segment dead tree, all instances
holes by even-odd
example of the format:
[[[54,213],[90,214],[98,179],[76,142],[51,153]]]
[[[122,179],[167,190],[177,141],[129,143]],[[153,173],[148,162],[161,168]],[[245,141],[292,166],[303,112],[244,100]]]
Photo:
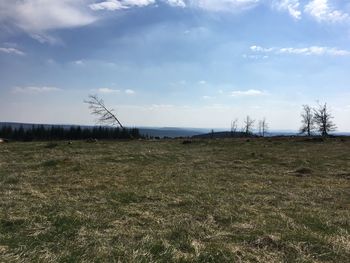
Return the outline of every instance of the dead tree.
[[[243,129],[245,134],[247,135],[251,135],[253,133],[253,129],[255,120],[251,119],[248,115],[244,121],[244,127]]]
[[[238,128],[238,119],[234,119],[236,120],[231,121],[231,137],[235,136],[236,133]]]
[[[263,117],[263,120],[260,120],[258,124],[259,132],[259,136],[265,137],[266,134],[268,130],[268,124],[265,117],[264,119]]]
[[[303,110],[301,114],[302,120],[302,125],[300,129],[300,133],[302,134],[306,134],[307,136],[311,136],[315,127],[315,123],[314,114],[312,108],[308,105],[303,105]]]
[[[105,105],[103,100],[101,99],[96,95],[89,95],[87,100],[84,101],[85,104],[86,102],[89,106],[90,111],[91,109],[91,114],[97,116],[97,122],[101,124],[114,125],[118,125],[122,128],[124,128],[120,121],[119,120],[116,116],[114,112],[114,109],[108,109]]]
[[[335,131],[337,126],[333,123],[332,119],[334,118],[329,111],[327,107],[327,106],[326,102],[324,105],[319,104],[318,108],[314,109],[314,121],[318,131],[319,131],[322,136],[328,136],[330,132]]]

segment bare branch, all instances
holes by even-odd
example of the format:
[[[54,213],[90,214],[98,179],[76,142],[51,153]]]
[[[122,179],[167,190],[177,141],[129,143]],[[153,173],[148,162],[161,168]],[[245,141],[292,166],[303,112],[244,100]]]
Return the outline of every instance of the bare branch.
[[[84,101],[84,103],[88,103],[91,114],[97,116],[97,120],[100,124],[104,124],[113,125],[118,124],[121,128],[125,128],[123,126],[114,113],[114,109],[109,109],[105,106],[104,101],[97,96],[98,95],[89,95],[87,100]]]
[[[266,120],[266,118],[262,118],[264,119],[260,120],[258,124],[259,136],[265,137],[266,134],[268,130],[268,124]]]
[[[315,127],[314,115],[312,109],[309,105],[303,105],[303,110],[301,114],[302,120],[302,125],[300,129],[300,133],[303,134],[307,134],[307,136],[311,136]]]
[[[247,134],[245,135],[249,135],[253,133],[253,128],[255,120],[251,119],[250,116],[247,116],[245,120],[244,121],[244,128],[243,128],[245,133]]]

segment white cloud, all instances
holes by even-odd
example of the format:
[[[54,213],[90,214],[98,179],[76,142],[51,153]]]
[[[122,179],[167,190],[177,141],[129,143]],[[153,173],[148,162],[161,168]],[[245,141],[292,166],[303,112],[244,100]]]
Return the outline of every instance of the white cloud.
[[[233,97],[251,96],[260,96],[266,94],[263,91],[252,89],[244,91],[232,91],[230,95]]]
[[[350,55],[350,51],[348,50],[339,49],[335,48],[318,46],[313,46],[302,48],[295,48],[291,47],[281,48],[266,48],[259,46],[254,45],[250,47],[251,51],[255,52],[256,53],[265,53],[284,54],[305,55],[309,56],[312,55],[319,56],[323,55],[336,56],[348,56]]]
[[[154,4],[155,2],[155,0],[124,0],[120,1],[125,5],[130,6],[136,6],[138,7],[147,6],[151,4]]]
[[[121,90],[106,88],[99,88],[97,91],[100,93],[108,94],[115,93],[119,93],[120,91]]]
[[[10,54],[20,55],[22,56],[26,54],[22,51],[18,49],[9,47],[0,47],[0,52]]]
[[[17,29],[27,34],[41,43],[58,44],[62,44],[62,41],[52,36],[52,31],[56,29],[61,29],[85,26],[93,23],[103,16],[92,11],[105,10],[121,10],[136,7],[144,7],[162,2],[174,7],[193,8],[216,12],[238,12],[252,8],[262,4],[272,5],[275,9],[286,12],[296,19],[301,19],[301,0],[102,0],[15,0],[0,0],[0,29],[5,28]],[[339,22],[340,21],[350,20],[350,15],[343,11],[337,9],[331,5],[329,0],[308,0],[309,2],[305,6],[303,11],[319,21]],[[186,35],[190,32],[186,30]]]
[[[328,0],[311,0],[305,7],[305,12],[316,19],[317,21],[321,22],[325,21],[326,22],[339,22],[347,20],[349,20],[350,18],[349,14],[348,14],[336,9],[330,5]]]
[[[301,19],[300,3],[299,0],[275,0],[272,5],[275,8],[278,10],[283,11],[287,11],[290,15],[296,19]]]
[[[86,1],[82,0],[61,0],[57,1],[47,0],[15,0],[17,1],[0,0],[0,23],[10,27],[10,28],[22,31],[33,37],[35,39],[42,43],[55,43],[57,40],[48,35],[48,31],[55,29],[60,29],[84,26],[92,23],[98,19],[91,15],[86,7]]]
[[[33,32],[40,32],[52,29],[61,28],[67,28],[87,25],[97,20],[86,11],[84,11],[84,0],[62,0],[58,1],[46,0],[22,0],[14,1],[0,0],[0,8],[2,9],[1,14],[2,20],[12,21],[14,25],[26,31]]]
[[[186,4],[184,0],[166,0],[166,1],[170,6],[181,7],[186,7]]]
[[[270,57],[266,55],[251,55],[243,54],[242,57],[246,59],[256,60],[267,59]]]
[[[45,86],[40,87],[34,86],[29,86],[27,87],[14,87],[12,91],[14,92],[12,93],[43,93],[52,92],[61,91],[61,89],[55,87]]]
[[[132,7],[144,7],[155,3],[155,0],[107,0],[109,1],[105,1],[98,3],[90,4],[89,6],[92,10],[96,11],[103,10],[113,11],[117,10],[126,9]]]
[[[51,36],[45,33],[29,33],[29,34],[32,38],[36,40],[40,43],[43,44],[47,43],[53,45],[63,45],[63,42],[59,39]]]
[[[126,94],[131,95],[135,94],[135,91],[130,89],[126,89],[125,92]]]
[[[153,104],[149,107],[147,108],[152,109],[167,109],[172,108],[175,106],[171,104]]]
[[[118,10],[125,8],[126,8],[121,2],[117,1],[105,1],[103,2],[91,4],[89,6],[92,10],[96,11],[103,10],[107,10],[111,11]]]
[[[273,48],[264,48],[260,46],[259,46],[254,45],[250,47],[251,51],[256,52],[269,52],[273,51]]]
[[[204,80],[202,80],[198,82],[198,84],[203,85],[207,84],[208,83]]]
[[[73,62],[74,64],[78,66],[82,66],[85,65],[84,61],[82,60],[77,60]]]
[[[202,99],[206,100],[216,98],[214,97],[205,95],[201,97],[203,98]]]
[[[190,0],[190,5],[203,9],[210,11],[225,11],[234,12],[254,7],[261,1],[259,0]]]
[[[132,95],[136,93],[134,90],[130,89],[121,90],[119,89],[104,88],[100,88],[96,90],[91,90],[93,91],[97,91],[98,93],[109,94],[117,94],[122,92],[128,95]]]
[[[255,6],[262,0],[157,0],[162,1],[173,7],[190,7],[203,9],[209,11],[228,11],[233,12],[242,10],[250,8]],[[103,10],[107,10],[112,11],[125,9],[133,7],[143,7],[157,3],[156,0],[106,0],[98,3],[94,3],[89,5],[90,9],[96,11]]]

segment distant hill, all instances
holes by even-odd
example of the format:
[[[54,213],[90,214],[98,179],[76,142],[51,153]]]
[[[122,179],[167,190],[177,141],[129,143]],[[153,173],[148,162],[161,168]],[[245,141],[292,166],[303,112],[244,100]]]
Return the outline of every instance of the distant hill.
[[[139,128],[140,134],[145,135],[156,137],[161,137],[159,138],[168,137],[172,138],[181,137],[190,137],[202,134],[208,132],[208,130],[202,129],[181,128]]]
[[[207,138],[212,138],[211,129],[207,128],[189,128],[167,127],[137,127],[142,135],[152,137],[158,137],[162,138],[167,137],[171,138],[182,137]],[[56,124],[41,124],[29,123],[7,122],[0,122],[0,128],[4,126],[10,126],[13,128],[19,128],[21,125],[25,130],[32,128],[33,124],[35,126],[43,125],[46,129],[47,128],[54,126],[64,127],[62,128],[68,129],[73,126],[75,127],[79,126],[82,128],[92,128],[97,126],[89,125],[72,125],[66,124],[62,125]],[[271,130],[267,135],[267,137],[280,136],[297,136],[299,132],[290,130]],[[231,131],[224,131],[224,129],[214,128],[214,138],[227,138],[231,137]],[[334,135],[341,136],[350,136],[350,132],[335,132]],[[241,132],[236,132],[235,137],[241,137],[245,134]]]
[[[153,127],[139,127],[140,134],[151,137],[158,137],[162,138],[167,137],[171,138],[180,137],[190,137],[201,134],[209,132],[209,129],[191,128],[187,128],[165,127],[161,128]],[[24,123],[10,122],[0,122],[0,128],[6,126],[10,126],[13,128],[19,128],[23,126],[24,130],[30,129],[34,126],[44,126],[45,128],[49,128],[53,126],[58,127],[56,126],[62,127],[65,129],[70,129],[68,128],[80,126],[82,128],[92,128],[97,126],[87,125],[69,125],[47,124]]]
[[[213,139],[222,138],[233,138],[231,137],[237,138],[242,137],[246,137],[246,134],[243,132],[236,132],[233,134],[229,131],[223,131],[221,132],[211,132],[192,136],[192,138],[197,139],[202,138],[200,139],[211,138],[215,138]],[[296,132],[290,132],[274,131],[266,134],[265,137],[278,137],[301,136],[303,136]],[[350,133],[346,132],[339,132],[337,133],[332,133],[332,135],[337,136],[350,136]],[[250,137],[258,137],[257,133],[253,133]]]
[[[232,133],[229,131],[223,131],[221,132],[211,132],[203,134],[197,135],[192,136],[192,138],[202,138],[200,139],[209,138],[221,138],[242,137],[246,137],[246,134],[242,132],[236,132]]]

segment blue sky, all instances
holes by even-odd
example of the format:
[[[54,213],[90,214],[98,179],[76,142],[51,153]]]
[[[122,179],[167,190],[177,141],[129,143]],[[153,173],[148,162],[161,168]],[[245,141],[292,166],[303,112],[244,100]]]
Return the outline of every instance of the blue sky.
[[[90,94],[97,94],[105,100],[106,104],[116,109],[119,118],[127,126],[142,126],[216,127],[229,128],[231,120],[238,118],[241,124],[246,114],[257,120],[266,117],[271,129],[298,129],[300,125],[300,112],[303,104],[317,105],[317,101],[329,103],[339,131],[350,131],[350,2],[342,0],[122,0],[99,1],[95,0],[0,0],[0,121],[8,121],[75,124],[93,124],[94,120],[83,101]]]

